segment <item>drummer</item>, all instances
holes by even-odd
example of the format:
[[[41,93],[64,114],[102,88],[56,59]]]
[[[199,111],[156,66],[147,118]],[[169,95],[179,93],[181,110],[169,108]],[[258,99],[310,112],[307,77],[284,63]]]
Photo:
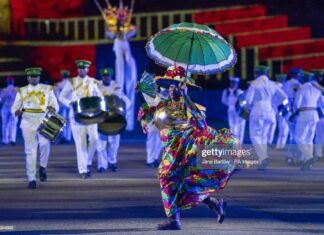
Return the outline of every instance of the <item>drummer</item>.
[[[25,69],[29,85],[19,88],[13,105],[11,111],[13,113],[17,116],[21,116],[22,118],[20,127],[21,127],[24,140],[26,159],[26,170],[29,183],[28,186],[29,189],[34,189],[37,187],[36,180],[36,167],[38,144],[40,151],[40,160],[39,175],[40,181],[47,181],[46,169],[50,153],[50,141],[38,133],[37,129],[40,125],[47,111],[52,112],[56,112],[59,108],[58,103],[53,91],[53,87],[45,84],[39,84],[42,68],[36,67],[34,68],[29,68]]]
[[[86,179],[90,177],[91,173],[87,167],[88,157],[94,155],[97,148],[98,136],[97,128],[97,124],[84,125],[77,122],[74,117],[74,113],[72,108],[70,108],[70,122],[72,133],[74,140],[76,148],[78,169],[79,174],[82,179]],[[90,66],[91,62],[87,60],[76,60],[75,63],[77,68],[78,76],[71,79],[66,84],[60,94],[59,99],[66,106],[70,107],[72,103],[80,99],[85,97],[96,96],[101,96],[101,93],[99,89],[97,80],[93,78],[88,76]],[[89,136],[89,144],[87,144],[87,136]]]
[[[120,140],[120,134],[115,135],[111,135],[107,136],[103,135],[99,135],[98,152],[97,156],[98,160],[97,168],[98,172],[102,173],[106,172],[108,166],[111,171],[115,172],[117,169],[117,158]],[[99,83],[99,88],[103,96],[109,96],[114,95],[119,97],[125,102],[127,111],[130,107],[130,102],[126,95],[123,92],[121,88],[112,78],[114,71],[109,68],[102,68],[99,72],[102,79],[100,85]],[[93,155],[88,158],[88,165],[92,165],[92,159]],[[108,148],[106,147],[108,143]]]

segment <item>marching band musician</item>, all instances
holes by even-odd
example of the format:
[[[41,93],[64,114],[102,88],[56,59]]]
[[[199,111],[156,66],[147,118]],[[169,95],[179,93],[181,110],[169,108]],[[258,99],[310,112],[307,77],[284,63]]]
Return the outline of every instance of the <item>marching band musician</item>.
[[[62,103],[70,108],[70,121],[72,132],[73,138],[75,142],[76,147],[78,170],[81,178],[86,179],[91,176],[91,172],[87,168],[87,164],[89,157],[95,154],[97,148],[98,136],[97,128],[97,124],[84,125],[77,122],[74,117],[74,113],[72,108],[70,107],[72,103],[83,97],[97,96],[101,96],[101,93],[97,85],[97,80],[93,78],[88,76],[89,68],[91,62],[87,60],[76,60],[75,63],[77,67],[78,76],[71,79],[69,79],[69,83],[67,83],[61,92],[59,99]],[[87,143],[87,134],[89,137],[89,146]]]
[[[235,109],[235,105],[237,101],[239,96],[244,93],[239,87],[240,78],[236,77],[232,77],[228,80],[230,80],[230,86],[229,88],[224,90],[222,94],[222,103],[227,106],[228,106],[228,118],[229,128],[235,136],[237,136],[240,141],[240,143],[243,143],[245,127],[246,121],[237,114]]]
[[[265,66],[258,66],[255,70],[255,75],[256,79],[251,82],[246,94],[246,99],[247,105],[253,105],[249,119],[250,132],[250,136],[252,144],[259,158],[259,170],[265,170],[269,163],[269,158],[267,152],[267,146],[268,142],[267,138],[269,129],[275,121],[275,114],[272,108],[271,101],[273,96],[277,95],[283,100],[287,98],[287,97],[280,87],[273,81],[269,80],[268,75],[269,68]]]
[[[107,169],[107,165],[114,173],[117,169],[117,158],[120,141],[120,133],[115,135],[106,136],[104,135],[99,135],[99,139],[98,143],[97,154],[98,162],[97,169],[99,173],[104,173]],[[99,85],[99,89],[103,96],[115,95],[119,97],[124,101],[126,106],[126,111],[130,106],[130,101],[123,92],[120,87],[112,78],[113,74],[113,70],[109,68],[105,68],[100,70],[100,74],[103,79]],[[88,162],[88,166],[91,166],[92,164],[93,155],[89,155]],[[108,149],[106,148],[108,143]]]
[[[53,112],[59,109],[58,103],[51,86],[43,84],[39,84],[42,68],[34,67],[36,68],[29,68],[25,69],[29,85],[19,88],[13,105],[11,111],[13,113],[17,116],[21,116],[22,118],[20,127],[21,127],[24,140],[26,159],[26,170],[29,182],[28,187],[30,189],[34,189],[37,187],[36,182],[36,165],[38,144],[40,149],[40,160],[39,175],[40,181],[47,181],[46,169],[50,153],[50,141],[38,133],[37,129],[40,125],[46,111]]]
[[[63,137],[61,141],[62,143],[66,142],[70,142],[72,137],[71,134],[72,136],[71,128],[69,120],[69,111],[70,113],[69,107],[59,102],[60,106],[59,114],[65,118],[66,120],[66,125],[63,131]],[[59,96],[64,87],[69,81],[70,71],[68,70],[62,70],[60,71],[62,80],[59,82],[55,84],[55,88],[54,92],[58,100],[59,98]]]
[[[17,89],[14,85],[14,78],[10,76],[8,77],[7,78],[7,87],[2,90],[0,94],[0,103],[2,103],[1,113],[2,125],[2,143],[4,144],[8,144],[15,145],[16,141],[17,127],[17,123],[18,119],[17,118],[11,111],[12,106],[16,97]]]
[[[319,119],[317,108],[317,104],[324,105],[324,98],[322,95],[322,91],[319,87],[318,81],[314,81],[314,74],[309,72],[303,71],[304,84],[303,84],[298,92],[297,92],[294,105],[294,110],[298,112],[298,115],[296,123],[295,135],[295,139],[299,149],[302,154],[303,159],[302,160],[301,170],[309,170],[314,162],[313,147],[313,142],[315,134],[316,126]]]

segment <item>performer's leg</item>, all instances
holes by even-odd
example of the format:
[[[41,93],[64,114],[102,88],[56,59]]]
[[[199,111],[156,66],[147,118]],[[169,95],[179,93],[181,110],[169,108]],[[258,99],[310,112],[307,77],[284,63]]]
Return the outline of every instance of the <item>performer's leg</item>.
[[[118,42],[115,46],[114,44],[114,48],[116,58],[115,65],[115,70],[116,76],[115,74],[115,79],[119,86],[124,90],[125,71],[124,56],[122,47]],[[116,42],[113,43],[115,44]]]
[[[228,120],[229,128],[234,135],[237,135],[236,130],[235,120],[236,114],[234,111],[228,111]]]
[[[15,115],[11,114],[10,117],[10,131],[9,129],[10,134],[9,136],[10,140],[12,143],[16,143],[17,127],[18,118]]]
[[[37,132],[37,136],[40,150],[40,166],[44,168],[48,167],[47,166],[50,154],[50,141],[38,133]]]
[[[324,119],[321,119],[317,124],[316,130],[315,145],[315,155],[318,159],[319,158],[323,159],[324,157],[323,149],[324,145]]]
[[[92,165],[92,161],[94,156],[97,149],[98,137],[98,132],[97,128],[98,128],[97,124],[90,124],[92,125],[87,125],[87,133],[89,137],[88,155],[88,165]]]
[[[250,138],[254,148],[258,156],[259,160],[260,163],[267,158],[268,158],[267,151],[267,139],[266,137],[267,133],[265,129],[264,128],[264,118],[266,117],[260,116],[256,116],[250,115],[250,120],[249,124],[250,132]]]
[[[127,83],[126,84],[126,92],[127,96],[129,99],[131,104],[129,110],[128,109],[127,121],[127,125],[126,130],[132,130],[134,129],[135,115],[135,86],[137,79],[137,70],[136,63],[132,55],[131,54],[130,48],[129,48],[125,51],[126,71],[127,71],[126,76]]]
[[[117,135],[109,136],[108,139],[108,163],[111,164],[117,164],[118,159],[117,158],[120,142],[120,136],[119,134]]]
[[[236,117],[237,129],[237,138],[239,138],[241,144],[245,143],[244,142],[244,137],[245,129],[246,121],[237,115]]]
[[[313,146],[312,142],[314,138],[314,135],[316,126],[316,122],[308,120],[306,121],[301,120],[301,119],[300,115],[297,120],[296,130],[296,134],[295,139],[299,149],[301,152],[304,158],[303,160],[305,161],[309,160],[313,158]]]
[[[36,181],[36,171],[37,151],[37,147],[38,147],[36,130],[30,129],[31,128],[27,126],[22,128],[22,132],[24,140],[24,145],[26,157],[26,171],[28,179],[29,182],[34,181]]]
[[[9,138],[8,140],[9,134],[9,116],[10,118],[9,114],[10,114],[9,110],[5,107],[4,106],[1,110],[2,126],[2,143],[7,144],[9,143]]]
[[[97,152],[98,164],[97,169],[104,168],[102,169],[107,170],[108,165],[107,154],[107,142],[108,137],[106,136],[99,136]]]
[[[74,119],[71,118],[71,126],[73,137],[75,142],[77,157],[78,170],[80,174],[87,173],[87,164],[88,160],[87,147],[87,127],[82,125],[77,124]]]

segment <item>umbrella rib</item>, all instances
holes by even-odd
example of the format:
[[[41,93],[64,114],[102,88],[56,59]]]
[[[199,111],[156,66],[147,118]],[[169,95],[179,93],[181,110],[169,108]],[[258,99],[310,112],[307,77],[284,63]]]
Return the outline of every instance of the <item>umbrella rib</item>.
[[[171,44],[171,42],[165,51],[165,54],[167,54],[167,51],[175,44]],[[170,37],[176,37],[176,35],[172,36]],[[171,39],[169,38],[165,38],[169,40]],[[164,56],[161,52],[160,54],[163,56]],[[163,42],[165,41],[167,40],[163,40]],[[159,45],[162,44],[161,42]],[[157,45],[156,50],[158,47]],[[179,38],[178,39],[179,41]]]
[[[203,58],[203,65],[206,66],[205,60],[205,56],[202,44],[200,38],[201,37],[197,37],[197,38],[199,42],[200,47],[202,52]]]

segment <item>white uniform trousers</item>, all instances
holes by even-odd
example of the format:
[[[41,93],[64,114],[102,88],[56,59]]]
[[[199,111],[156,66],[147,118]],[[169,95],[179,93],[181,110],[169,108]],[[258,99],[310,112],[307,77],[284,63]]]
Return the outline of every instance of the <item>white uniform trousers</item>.
[[[243,143],[244,139],[245,127],[246,121],[239,116],[233,109],[232,111],[228,111],[228,117],[229,127],[232,132],[240,141],[240,143]]]
[[[116,75],[116,81],[121,88],[124,89],[124,83],[126,86],[126,94],[129,99],[131,104],[129,109],[127,111],[127,125],[126,130],[134,130],[135,120],[135,84],[137,80],[137,69],[135,61],[131,53],[129,42],[126,40],[115,39],[113,49],[115,53],[116,57],[115,65]]]
[[[31,128],[27,126],[28,127],[22,127],[22,132],[24,140],[25,151],[26,157],[26,169],[28,180],[29,181],[30,181],[36,180],[36,176],[37,154],[38,146],[39,144],[40,154],[40,166],[46,168],[48,163],[50,152],[50,141],[41,135],[33,128]]]
[[[279,130],[278,135],[276,147],[278,149],[284,149],[286,145],[288,137],[289,131],[289,127],[286,118],[282,117],[284,116],[277,116],[278,128]]]
[[[71,126],[73,137],[75,142],[77,157],[78,170],[80,174],[85,173],[87,173],[87,165],[89,157],[94,155],[96,151],[98,142],[98,139],[97,124],[83,125],[78,123],[73,119],[75,118],[70,118],[71,122]],[[89,137],[89,145],[87,142],[87,134]]]
[[[260,164],[264,159],[268,158],[267,148],[268,140],[268,135],[269,129],[273,124],[275,121],[275,115],[273,111],[268,109],[268,112],[265,111],[261,112],[256,111],[255,115],[252,110],[249,120],[250,138],[253,146],[258,156]]]
[[[316,129],[315,144],[315,156],[320,158],[324,158],[324,151],[323,153],[324,145],[324,118],[323,118],[318,121]]]
[[[274,139],[275,132],[277,125],[277,120],[275,120],[275,122],[271,124],[270,128],[269,126],[268,136],[267,134],[268,144],[272,144]]]
[[[313,142],[315,134],[316,127],[318,120],[318,115],[316,110],[313,110],[309,111],[304,111],[300,112],[297,118],[295,133],[295,139],[299,149],[302,154],[302,160],[306,161],[312,158],[313,158]]]
[[[162,149],[162,144],[159,131],[151,122],[147,124],[147,137],[146,142],[147,160],[147,164],[153,163],[154,162],[158,160]]]
[[[10,109],[7,108],[7,106],[3,106],[1,110],[2,126],[2,141],[4,144],[8,144],[10,142],[16,142],[17,126],[18,119],[15,115],[11,113]]]
[[[97,167],[98,169],[102,167],[102,168],[107,169],[108,165],[108,163],[111,164],[116,164],[118,159],[117,158],[120,142],[120,135],[118,134],[119,135],[114,135],[110,136],[100,135],[98,146],[98,151],[97,155],[98,161],[98,165]],[[90,163],[91,161],[92,163],[92,157],[91,159]]]

